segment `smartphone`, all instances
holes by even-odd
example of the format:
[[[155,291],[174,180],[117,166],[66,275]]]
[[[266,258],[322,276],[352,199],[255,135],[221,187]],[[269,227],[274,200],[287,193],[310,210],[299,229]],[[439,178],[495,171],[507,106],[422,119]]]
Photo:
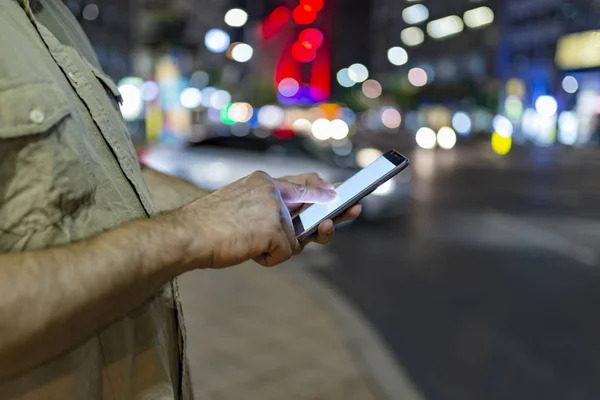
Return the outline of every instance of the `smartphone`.
[[[348,179],[335,189],[338,194],[338,198],[333,202],[325,204],[314,204],[302,211],[293,221],[296,237],[301,241],[307,238],[311,235],[316,232],[319,224],[328,219],[332,219],[338,216],[362,199],[374,191],[382,184],[406,168],[409,164],[409,160],[398,152],[393,149],[383,155]]]

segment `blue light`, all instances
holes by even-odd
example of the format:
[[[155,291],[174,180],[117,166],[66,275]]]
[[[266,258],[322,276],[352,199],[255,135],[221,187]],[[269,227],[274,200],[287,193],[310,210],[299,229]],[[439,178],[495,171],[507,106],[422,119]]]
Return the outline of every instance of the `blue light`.
[[[214,53],[220,53],[225,52],[228,48],[230,44],[230,36],[225,31],[218,29],[211,29],[206,33],[204,42],[208,50]]]
[[[457,112],[454,116],[452,120],[452,125],[456,132],[462,135],[467,135],[471,132],[472,128],[472,123],[471,119],[467,113],[463,112]]]

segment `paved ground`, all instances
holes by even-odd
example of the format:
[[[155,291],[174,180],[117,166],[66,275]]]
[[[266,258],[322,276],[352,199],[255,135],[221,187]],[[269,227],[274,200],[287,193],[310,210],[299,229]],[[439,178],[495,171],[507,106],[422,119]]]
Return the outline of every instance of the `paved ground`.
[[[416,177],[413,208],[406,217],[381,224],[358,224],[340,232],[326,254],[327,263],[314,266],[317,271],[356,305],[377,329],[427,399],[487,400],[520,399],[565,399],[590,400],[600,398],[600,157],[599,151],[544,149],[527,150],[518,149],[503,159],[484,150],[473,148],[447,152],[417,152],[411,155],[413,171]]]
[[[280,399],[365,400],[386,398],[388,393],[399,393],[405,400],[420,400],[419,396],[399,372],[394,373],[395,366],[381,361],[387,351],[378,348],[377,339],[367,331],[360,320],[349,321],[347,315],[353,312],[328,288],[322,287],[307,275],[299,275],[300,263],[296,262],[277,269],[264,269],[251,263],[227,271],[197,271],[183,276],[180,282],[182,298],[186,315],[189,346],[188,352],[195,397],[200,400],[261,400]],[[385,370],[381,375],[390,385],[373,374],[377,368]],[[358,340],[361,350],[354,345]]]

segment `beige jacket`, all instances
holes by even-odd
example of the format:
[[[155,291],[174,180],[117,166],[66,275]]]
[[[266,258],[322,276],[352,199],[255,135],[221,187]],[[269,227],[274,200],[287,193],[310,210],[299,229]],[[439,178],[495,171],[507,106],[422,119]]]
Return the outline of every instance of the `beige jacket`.
[[[33,15],[27,0],[0,0],[0,252],[16,252],[50,247],[84,239],[128,221],[153,216],[157,211],[143,179],[133,147],[117,107],[120,97],[114,82],[102,72],[86,37],[76,20],[59,0],[41,0],[43,10]],[[184,337],[183,323],[176,282],[168,285],[142,307],[59,357],[7,381],[0,381],[0,399],[164,399],[189,398],[189,386],[183,360],[185,341],[178,345],[178,327]]]

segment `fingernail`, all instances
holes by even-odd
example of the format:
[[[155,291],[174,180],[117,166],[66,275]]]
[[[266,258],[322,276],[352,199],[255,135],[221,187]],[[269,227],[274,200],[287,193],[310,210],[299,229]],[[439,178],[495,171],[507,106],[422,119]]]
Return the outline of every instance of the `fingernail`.
[[[337,199],[339,197],[338,193],[334,190],[331,190],[327,189],[326,191],[328,194],[332,199],[333,200]]]

